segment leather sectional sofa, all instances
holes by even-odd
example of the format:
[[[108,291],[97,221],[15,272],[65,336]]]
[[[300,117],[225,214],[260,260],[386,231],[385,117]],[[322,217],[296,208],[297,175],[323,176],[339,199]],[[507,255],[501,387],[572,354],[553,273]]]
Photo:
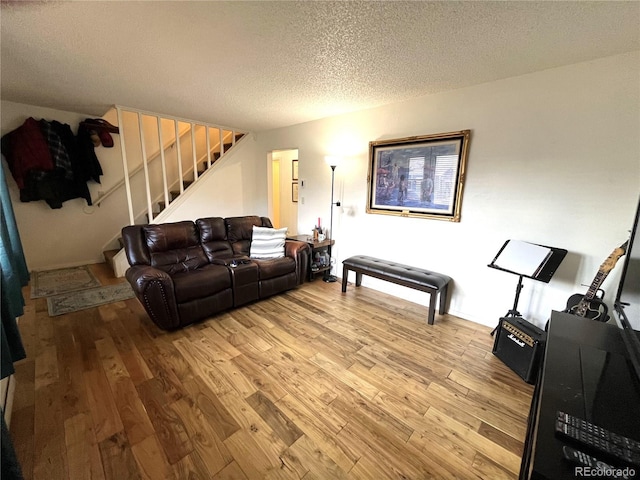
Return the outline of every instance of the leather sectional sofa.
[[[283,257],[264,259],[250,258],[253,226],[274,228],[268,218],[256,216],[226,218],[214,217],[171,223],[127,226],[122,229],[122,238],[130,267],[125,274],[127,279],[152,321],[162,329],[170,330],[179,328],[229,309],[291,289],[303,283],[307,275],[310,252],[308,243],[286,240]]]

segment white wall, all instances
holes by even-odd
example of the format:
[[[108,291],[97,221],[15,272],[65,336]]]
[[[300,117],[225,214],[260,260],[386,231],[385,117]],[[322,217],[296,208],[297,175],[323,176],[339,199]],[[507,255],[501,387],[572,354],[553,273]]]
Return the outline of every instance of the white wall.
[[[38,270],[92,263],[104,261],[102,251],[109,247],[120,228],[128,223],[128,217],[124,193],[120,196],[112,196],[99,207],[88,207],[84,199],[74,199],[64,202],[61,209],[52,209],[43,201],[23,203],[19,201],[19,190],[5,162],[3,161],[18,227],[20,232],[29,269]],[[78,124],[87,117],[81,114],[3,101],[1,105],[1,131],[3,135],[18,127],[30,116],[38,120],[43,118],[69,124],[73,132],[77,132]],[[97,198],[99,191],[106,191],[115,183],[122,178],[122,166],[118,136],[114,135],[114,147],[109,149],[99,146],[95,150],[104,173],[99,184],[92,181],[88,183],[93,199]]]
[[[351,255],[368,254],[449,274],[453,279],[449,313],[492,326],[512,307],[518,277],[486,267],[506,239],[517,239],[568,249],[569,253],[549,284],[526,279],[518,307],[524,317],[542,326],[553,309],[563,309],[570,294],[587,290],[605,257],[627,238],[640,189],[640,51],[476,86],[259,134],[257,152],[265,152],[292,145],[298,147],[300,176],[299,231],[308,231],[320,215],[327,226],[329,218],[331,172],[322,159],[329,154],[343,154],[346,162],[336,170],[336,192],[344,207],[334,210],[334,234],[338,264]],[[365,214],[369,141],[462,130],[472,129],[460,223],[379,215]],[[427,305],[426,294],[365,277],[363,284]],[[614,270],[604,284],[609,298],[614,294],[618,271]]]

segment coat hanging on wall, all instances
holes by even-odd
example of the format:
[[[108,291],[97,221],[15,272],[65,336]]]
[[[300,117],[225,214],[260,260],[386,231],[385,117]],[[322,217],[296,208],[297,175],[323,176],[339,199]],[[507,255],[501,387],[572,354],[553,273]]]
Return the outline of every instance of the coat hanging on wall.
[[[20,190],[20,201],[25,202],[44,200],[53,209],[61,208],[64,201],[76,198],[86,199],[88,206],[92,204],[87,181],[92,180],[99,183],[102,172],[88,129],[81,124],[75,137],[69,125],[55,121],[39,120],[30,117],[21,126],[2,137],[2,152],[6,159],[10,170]]]

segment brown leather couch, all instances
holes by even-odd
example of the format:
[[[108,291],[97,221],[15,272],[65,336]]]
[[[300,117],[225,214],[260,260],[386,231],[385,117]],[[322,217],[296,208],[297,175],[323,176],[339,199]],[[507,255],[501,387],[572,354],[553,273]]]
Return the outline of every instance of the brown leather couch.
[[[226,310],[291,289],[303,283],[307,275],[310,252],[308,243],[286,240],[284,257],[272,259],[253,259],[249,258],[253,226],[273,227],[269,218],[256,216],[226,218],[214,217],[171,223],[127,226],[122,229],[122,238],[130,267],[125,274],[137,297],[154,323],[164,330],[176,329]]]

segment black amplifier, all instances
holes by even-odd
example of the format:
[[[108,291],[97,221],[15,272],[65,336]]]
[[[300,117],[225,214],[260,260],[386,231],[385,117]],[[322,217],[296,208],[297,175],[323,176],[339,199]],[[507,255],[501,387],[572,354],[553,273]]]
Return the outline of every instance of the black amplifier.
[[[505,317],[499,319],[499,324],[496,330],[494,344],[492,352],[525,381],[530,384],[535,383],[546,342],[546,333],[541,329],[520,317]]]

